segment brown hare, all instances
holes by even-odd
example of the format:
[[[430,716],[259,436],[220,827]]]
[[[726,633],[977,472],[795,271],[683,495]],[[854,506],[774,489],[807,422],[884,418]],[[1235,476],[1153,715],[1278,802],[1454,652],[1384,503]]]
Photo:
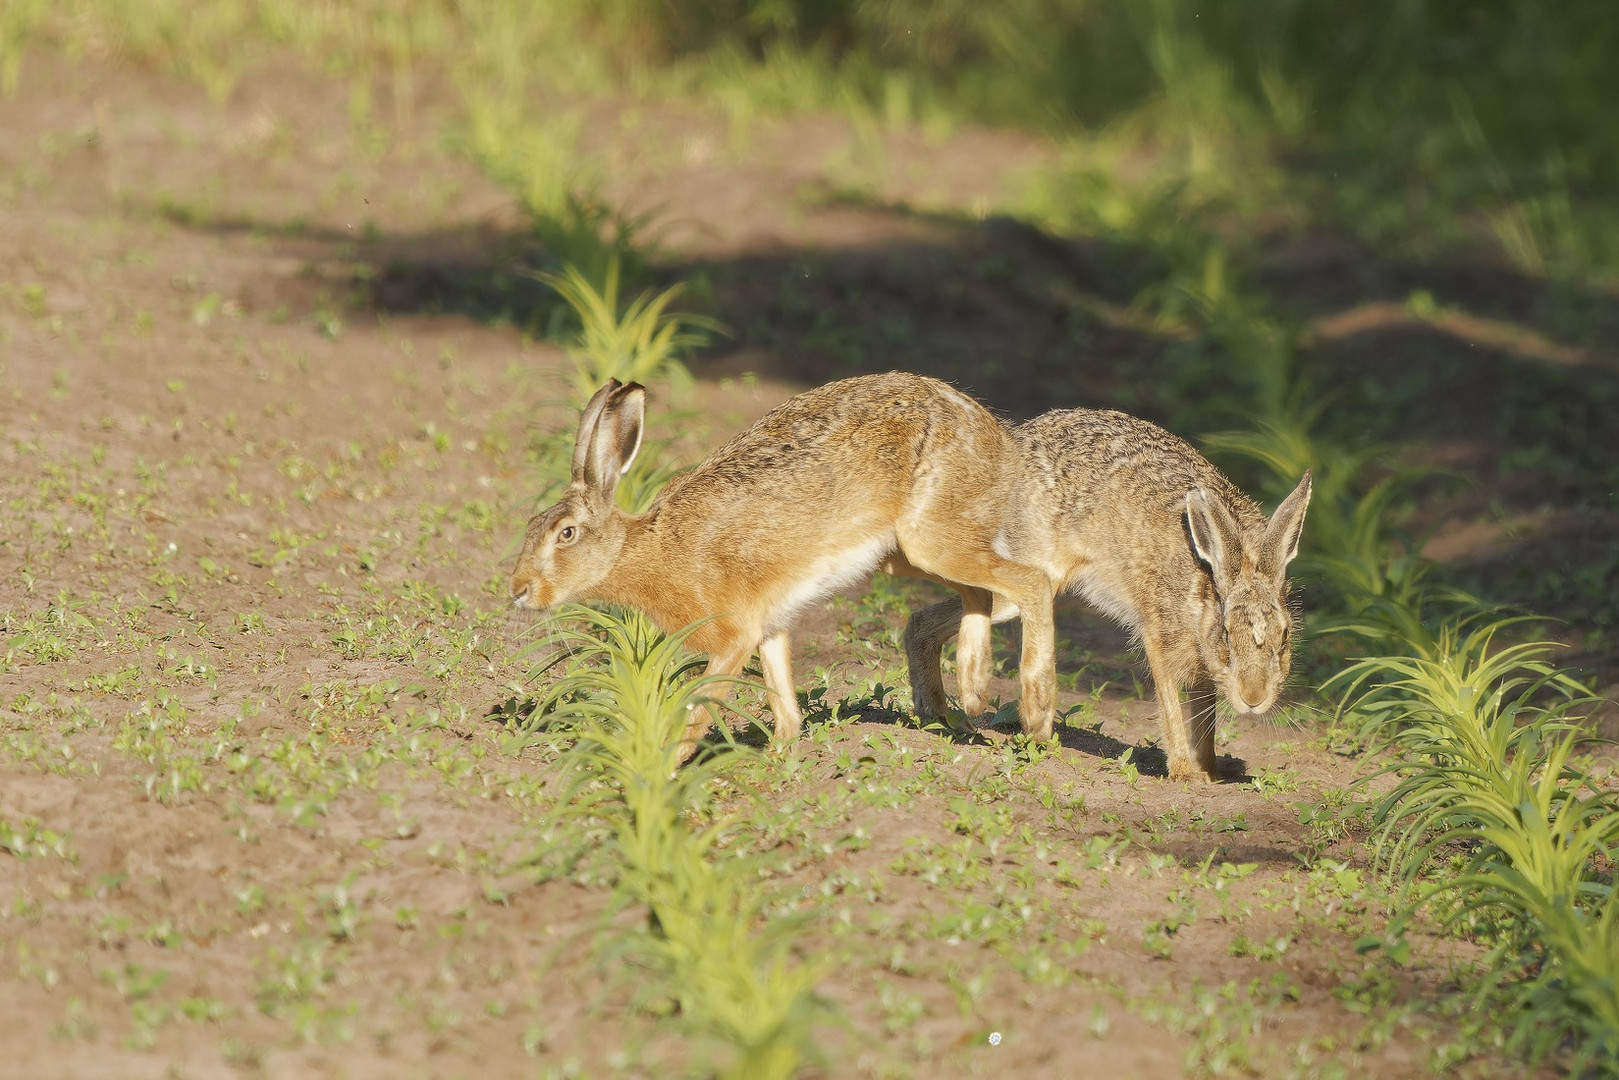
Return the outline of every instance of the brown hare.
[[[1156,425],[1119,412],[1077,409],[1051,412],[1011,429],[1023,453],[1024,479],[1010,500],[994,551],[1011,561],[1043,568],[1054,594],[1070,589],[1128,629],[1143,647],[1156,692],[1171,779],[1217,778],[1214,738],[1217,690],[1238,714],[1260,714],[1272,708],[1289,669],[1292,614],[1287,601],[1286,569],[1297,553],[1312,483],[1308,471],[1268,521],[1258,506],[1188,444]],[[913,614],[904,633],[912,685],[918,699],[943,700],[940,649],[961,620],[960,600],[949,599]],[[984,700],[990,664],[987,639],[974,638],[958,644],[958,675],[964,702]],[[998,622],[1030,614],[1009,597],[996,596],[992,620]],[[1180,691],[1191,686],[1189,719],[1182,709]],[[1047,613],[1039,613],[1039,634],[1050,633]]]
[[[939,579],[958,591],[957,626],[970,655],[988,658],[992,593],[1025,611],[1020,712],[1025,732],[1049,739],[1055,700],[1051,580],[1044,569],[1019,563],[1001,553],[1002,513],[1021,472],[1019,448],[1006,427],[976,401],[939,381],[902,372],[837,381],[791,398],[666,486],[647,512],[634,516],[616,508],[613,491],[641,448],[645,389],[609,380],[592,398],[580,418],[570,484],[558,503],[532,517],[510,581],[513,600],[521,608],[543,610],[562,602],[592,598],[637,607],[666,632],[709,618],[689,639],[692,649],[709,654],[708,673],[732,676],[758,650],[778,742],[796,737],[802,724],[790,666],[789,629],[802,609],[878,569]],[[685,733],[680,756],[688,758],[712,719],[699,709]],[[987,665],[963,695],[970,712],[983,709],[973,688],[988,688]],[[943,709],[943,688],[930,700]]]

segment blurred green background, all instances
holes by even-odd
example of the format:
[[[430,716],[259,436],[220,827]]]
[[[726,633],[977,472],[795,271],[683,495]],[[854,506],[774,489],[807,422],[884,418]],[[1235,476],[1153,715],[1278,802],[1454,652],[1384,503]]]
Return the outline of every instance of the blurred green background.
[[[1538,273],[1612,275],[1619,260],[1619,112],[1619,7],[1604,0],[1365,0],[1325,5],[1286,0],[1214,5],[1183,0],[937,0],[459,0],[320,2],[313,0],[66,0],[8,0],[0,17],[0,75],[13,88],[29,47],[58,47],[80,55],[115,53],[199,78],[220,96],[245,72],[286,49],[300,53],[328,73],[379,77],[397,87],[448,78],[460,92],[486,154],[517,138],[508,132],[534,90],[716,96],[733,110],[835,108],[938,131],[963,121],[1021,126],[1054,136],[1103,135],[1176,156],[1177,170],[1205,192],[1274,199],[1278,169],[1319,216],[1379,242],[1432,243],[1457,240],[1456,214],[1468,214],[1515,262]]]

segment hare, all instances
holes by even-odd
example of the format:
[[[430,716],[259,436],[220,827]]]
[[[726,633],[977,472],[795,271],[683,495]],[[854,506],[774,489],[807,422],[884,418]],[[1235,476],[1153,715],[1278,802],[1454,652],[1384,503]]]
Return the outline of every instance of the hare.
[[[1285,570],[1296,555],[1312,486],[1309,471],[1267,521],[1260,508],[1187,443],[1154,424],[1116,411],[1052,411],[1011,430],[1023,453],[1024,477],[1005,514],[1007,525],[994,550],[1009,560],[1042,567],[1055,594],[1070,589],[1131,631],[1144,648],[1158,702],[1171,779],[1217,778],[1214,710],[1217,690],[1240,715],[1269,711],[1289,670],[1292,619]],[[939,651],[961,618],[960,601],[951,598],[913,614],[904,632],[911,679],[917,697],[943,699]],[[964,700],[983,700],[990,663],[987,638],[958,644],[958,674]],[[997,622],[1031,614],[1008,597],[997,596],[991,620]],[[1180,690],[1190,683],[1190,720],[1182,711]],[[1047,614],[1037,614],[1040,635],[1050,633]]]
[[[1024,730],[1045,739],[1051,735],[1055,697],[1051,580],[1046,570],[1022,564],[1000,553],[1001,510],[1018,483],[1020,450],[1005,426],[980,404],[941,381],[891,372],[842,380],[802,393],[781,405],[665,487],[645,514],[626,514],[615,506],[614,489],[641,449],[645,388],[611,380],[594,395],[580,418],[570,484],[558,503],[532,517],[510,581],[513,601],[520,608],[544,610],[562,602],[594,598],[639,608],[667,632],[707,618],[688,640],[695,650],[709,654],[708,673],[734,676],[757,649],[778,742],[796,738],[802,723],[791,672],[788,630],[802,609],[876,570],[934,578],[959,591],[957,622],[970,653],[988,658],[992,593],[1025,612],[1020,711]],[[685,731],[679,754],[684,761],[712,722],[707,710],[698,710]],[[972,689],[988,686],[987,666],[966,690],[968,701],[982,708]]]

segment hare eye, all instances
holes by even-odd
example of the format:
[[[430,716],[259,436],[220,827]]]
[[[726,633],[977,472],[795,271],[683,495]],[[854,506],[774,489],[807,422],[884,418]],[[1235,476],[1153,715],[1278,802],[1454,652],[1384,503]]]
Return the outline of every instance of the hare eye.
[[[565,544],[572,543],[576,536],[576,527],[570,525],[563,528],[558,534],[558,542]]]

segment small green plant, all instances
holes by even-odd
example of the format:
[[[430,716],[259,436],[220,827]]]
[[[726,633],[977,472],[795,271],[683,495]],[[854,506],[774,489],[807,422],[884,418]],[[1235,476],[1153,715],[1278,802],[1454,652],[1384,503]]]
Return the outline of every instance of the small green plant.
[[[21,860],[37,856],[54,855],[71,861],[76,858],[67,838],[43,826],[36,820],[24,818],[17,824],[0,817],[0,851]]]
[[[567,266],[561,274],[541,273],[539,278],[558,292],[576,313],[581,327],[574,343],[566,347],[572,363],[571,386],[577,401],[584,402],[609,378],[645,384],[661,377],[682,388],[689,386],[692,379],[681,357],[705,344],[718,324],[700,316],[666,311],[669,305],[684,289],[679,283],[655,295],[647,291],[619,311],[620,261],[616,256],[608,262],[600,289],[574,265]]]

